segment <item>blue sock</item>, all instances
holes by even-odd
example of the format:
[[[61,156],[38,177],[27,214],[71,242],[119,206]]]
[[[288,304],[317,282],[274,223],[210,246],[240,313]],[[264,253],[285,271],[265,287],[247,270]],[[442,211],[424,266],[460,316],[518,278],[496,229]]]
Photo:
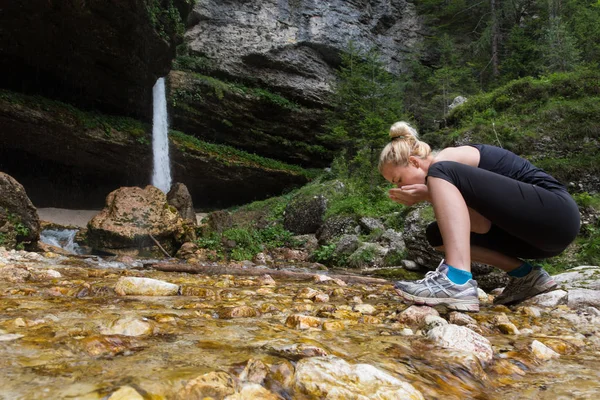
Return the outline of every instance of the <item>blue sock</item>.
[[[455,268],[450,265],[446,264],[447,265],[449,269],[448,271],[447,278],[454,283],[457,284],[461,285],[466,283],[467,282],[471,279],[472,279],[472,274],[469,272]]]
[[[525,276],[530,273],[533,267],[527,262],[523,262],[523,264],[515,269],[509,272],[508,273],[509,276],[514,277],[520,278]]]

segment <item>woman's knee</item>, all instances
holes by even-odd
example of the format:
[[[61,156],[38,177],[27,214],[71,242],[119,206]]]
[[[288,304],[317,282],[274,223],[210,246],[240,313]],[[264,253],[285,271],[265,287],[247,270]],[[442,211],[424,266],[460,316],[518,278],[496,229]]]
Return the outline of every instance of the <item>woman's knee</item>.
[[[443,246],[443,241],[439,227],[437,222],[432,222],[427,226],[426,231],[426,237],[429,244],[433,247],[438,247]]]

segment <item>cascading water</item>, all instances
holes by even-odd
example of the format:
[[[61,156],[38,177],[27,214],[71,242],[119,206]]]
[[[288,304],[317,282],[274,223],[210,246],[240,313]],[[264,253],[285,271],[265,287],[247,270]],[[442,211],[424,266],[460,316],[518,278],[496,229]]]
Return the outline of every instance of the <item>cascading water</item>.
[[[153,166],[152,185],[166,193],[170,190],[171,184],[168,133],[167,108],[165,89],[165,83],[164,78],[159,78],[153,88]]]
[[[52,229],[46,229],[41,232],[40,237],[40,241],[47,244],[61,248],[75,254],[81,254],[82,250],[79,245],[75,241],[75,237],[78,231],[79,230],[67,229],[58,230]]]

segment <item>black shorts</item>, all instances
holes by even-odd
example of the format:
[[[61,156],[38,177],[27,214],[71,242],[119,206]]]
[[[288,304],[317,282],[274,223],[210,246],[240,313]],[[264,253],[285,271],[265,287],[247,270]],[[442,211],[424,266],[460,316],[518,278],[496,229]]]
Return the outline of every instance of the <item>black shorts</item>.
[[[471,245],[478,246],[497,251],[508,256],[533,259],[550,257],[560,254],[577,236],[580,226],[580,216],[577,204],[566,191],[558,189],[547,189],[520,181],[479,168],[451,161],[441,161],[430,166],[427,176],[444,179],[458,188],[468,207],[476,211],[493,223],[489,232],[484,234],[471,233]],[[443,241],[436,221],[427,227],[427,238],[432,247],[443,246]]]

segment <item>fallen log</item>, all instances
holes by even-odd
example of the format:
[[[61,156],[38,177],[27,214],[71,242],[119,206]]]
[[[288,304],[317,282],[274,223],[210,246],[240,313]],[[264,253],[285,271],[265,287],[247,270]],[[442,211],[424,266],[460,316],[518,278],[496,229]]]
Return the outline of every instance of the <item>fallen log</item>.
[[[383,285],[392,283],[384,279],[358,276],[353,275],[337,274],[332,275],[326,274],[290,271],[266,268],[238,267],[224,265],[206,264],[197,263],[191,264],[165,263],[153,263],[144,265],[158,271],[169,272],[182,272],[198,274],[215,275],[259,276],[267,274],[274,278],[294,279],[301,280],[313,279],[317,275],[325,275],[333,279],[339,279],[347,283],[355,283]]]

